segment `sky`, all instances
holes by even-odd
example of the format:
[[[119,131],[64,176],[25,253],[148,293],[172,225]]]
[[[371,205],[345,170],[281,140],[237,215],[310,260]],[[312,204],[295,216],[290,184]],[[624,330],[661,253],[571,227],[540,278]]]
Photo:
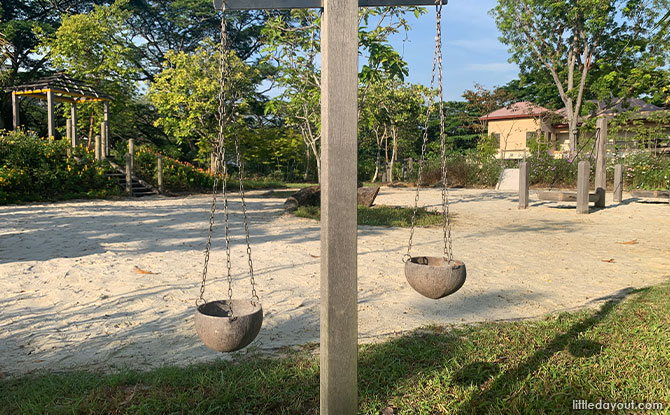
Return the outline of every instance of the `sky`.
[[[444,83],[445,100],[463,101],[462,94],[466,89],[473,89],[474,83],[478,83],[489,89],[496,86],[501,86],[516,78],[518,74],[518,66],[507,62],[510,56],[505,45],[498,41],[499,33],[494,20],[487,12],[496,5],[496,0],[451,0],[443,8],[443,23]],[[392,44],[409,65],[409,77],[405,80],[412,83],[420,83],[428,86],[430,82],[435,32],[435,7],[428,7],[428,12],[418,19],[412,15],[408,17],[412,28],[404,42],[405,34],[396,36],[392,39]]]

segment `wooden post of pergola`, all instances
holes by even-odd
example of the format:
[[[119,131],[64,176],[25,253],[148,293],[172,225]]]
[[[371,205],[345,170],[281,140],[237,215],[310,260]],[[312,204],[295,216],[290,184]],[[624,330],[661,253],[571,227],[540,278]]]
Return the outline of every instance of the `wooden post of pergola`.
[[[225,10],[323,8],[321,46],[322,66],[321,70],[322,82],[321,111],[322,119],[321,223],[320,334],[320,414],[329,415],[356,414],[358,406],[357,387],[357,343],[358,337],[357,314],[357,132],[358,56],[358,7],[435,5],[435,0],[225,0]],[[215,9],[224,9],[224,0],[214,0]]]
[[[75,145],[79,142],[76,129],[77,123],[77,104],[88,102],[103,102],[104,120],[106,125],[105,132],[100,134],[109,138],[109,103],[113,98],[80,81],[72,78],[62,73],[56,75],[40,79],[36,81],[7,89],[12,92],[12,101],[14,126],[16,130],[20,125],[18,96],[23,96],[40,99],[47,101],[48,126],[47,130],[49,138],[54,139],[56,127],[55,108],[55,102],[71,103],[71,113],[72,125],[71,134],[72,144]]]
[[[13,126],[14,130],[18,130],[18,129],[21,124],[20,125],[20,120],[19,105],[18,96],[16,93],[12,92],[12,106],[13,122]]]

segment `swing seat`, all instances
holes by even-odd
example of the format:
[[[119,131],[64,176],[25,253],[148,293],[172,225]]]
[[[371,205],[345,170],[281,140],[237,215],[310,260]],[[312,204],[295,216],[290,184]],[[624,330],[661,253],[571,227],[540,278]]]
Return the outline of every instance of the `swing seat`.
[[[577,202],[577,192],[550,191],[544,191],[536,193],[540,200],[555,201]],[[594,203],[598,201],[600,197],[597,193],[589,193],[589,202]]]
[[[263,320],[263,311],[260,303],[254,304],[249,300],[218,300],[199,305],[196,311],[195,320],[196,331],[205,345],[211,349],[220,352],[231,352],[242,349],[251,343],[257,336],[261,328]],[[229,305],[232,305],[233,318],[229,318]]]
[[[466,267],[464,263],[460,261],[454,260],[450,262],[441,257],[424,257],[420,256],[411,258],[405,262],[405,275],[408,282],[413,289],[426,297],[433,299],[439,299],[454,293],[462,287],[466,279]]]

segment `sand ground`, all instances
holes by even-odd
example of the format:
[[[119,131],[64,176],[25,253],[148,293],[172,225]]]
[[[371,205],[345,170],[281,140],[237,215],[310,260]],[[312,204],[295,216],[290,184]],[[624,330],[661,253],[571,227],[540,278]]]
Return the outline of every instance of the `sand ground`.
[[[175,198],[155,197],[137,200],[89,201],[0,207],[0,376],[6,377],[42,370],[152,368],[167,365],[183,365],[222,357],[202,346],[193,329],[194,302],[199,290],[208,223],[209,199],[207,195]],[[536,318],[546,313],[595,306],[614,296],[621,296],[635,288],[656,284],[670,278],[670,206],[666,203],[643,203],[633,200],[614,205],[609,194],[607,208],[585,215],[575,214],[574,205],[539,201],[531,192],[531,208],[518,211],[516,194],[486,190],[452,190],[450,194],[455,221],[453,232],[455,257],[467,263],[468,279],[461,291],[441,301],[429,300],[413,292],[404,279],[402,257],[406,249],[409,229],[359,227],[359,341],[369,342],[429,324],[459,324],[485,321]],[[263,330],[251,348],[272,352],[283,346],[319,341],[319,223],[283,214],[282,199],[265,197],[263,192],[253,192],[249,200],[254,268],[265,315]],[[239,200],[232,200],[233,265],[235,297],[250,297]],[[221,226],[214,238],[207,297],[211,299],[226,297],[224,238]],[[423,228],[416,231],[414,253],[439,255],[441,251],[441,228]],[[382,188],[376,204],[408,206],[413,202],[413,190]],[[422,191],[421,203],[437,209],[441,200],[439,190]],[[137,274],[137,267],[157,274]]]

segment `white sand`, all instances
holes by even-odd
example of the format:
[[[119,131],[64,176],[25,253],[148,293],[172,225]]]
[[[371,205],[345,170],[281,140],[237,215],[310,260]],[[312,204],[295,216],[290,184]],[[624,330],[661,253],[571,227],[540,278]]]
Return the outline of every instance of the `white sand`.
[[[140,200],[94,201],[0,207],[0,376],[10,376],[39,370],[149,368],[165,365],[183,365],[222,357],[201,345],[193,329],[194,302],[198,294],[207,229],[209,196],[176,198],[154,197]],[[520,212],[514,193],[455,189],[451,194],[456,221],[453,232],[455,256],[467,263],[468,279],[462,290],[447,299],[433,301],[414,293],[404,279],[402,257],[406,249],[409,229],[359,227],[359,333],[361,343],[433,323],[454,324],[494,320],[535,318],[549,312],[592,306],[636,288],[659,283],[670,277],[670,205],[633,202],[616,206],[609,199],[607,208],[588,215],[577,215],[573,206],[538,201],[531,194],[532,208]],[[255,271],[265,314],[264,328],[252,348],[271,351],[283,346],[319,341],[319,223],[282,214],[282,200],[257,197],[249,199]],[[233,201],[233,253],[236,297],[250,296],[239,203]],[[224,241],[220,225],[214,243],[207,297],[211,299],[226,297]],[[440,227],[417,230],[414,253],[440,255],[442,235]],[[382,189],[376,204],[411,205],[413,198],[412,189]],[[422,202],[435,207],[440,202],[439,190],[423,191]],[[136,266],[159,274],[142,276],[133,271]],[[617,243],[637,239],[635,246]]]

